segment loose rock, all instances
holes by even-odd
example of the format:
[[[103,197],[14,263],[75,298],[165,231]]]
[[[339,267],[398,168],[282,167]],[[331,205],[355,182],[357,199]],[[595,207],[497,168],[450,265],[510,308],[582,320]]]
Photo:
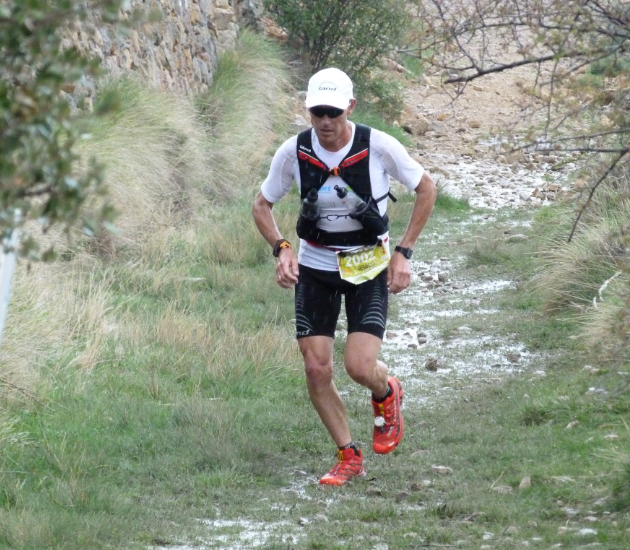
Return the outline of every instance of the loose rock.
[[[447,466],[433,465],[432,470],[436,473],[443,475],[448,475],[453,474],[453,469]]]

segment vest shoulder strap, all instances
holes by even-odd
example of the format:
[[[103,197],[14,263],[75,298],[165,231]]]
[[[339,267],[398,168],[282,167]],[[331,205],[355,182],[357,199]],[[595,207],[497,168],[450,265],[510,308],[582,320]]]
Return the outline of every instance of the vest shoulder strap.
[[[354,142],[363,143],[364,146],[368,146],[369,144],[371,129],[370,127],[362,124],[355,123],[355,137]]]

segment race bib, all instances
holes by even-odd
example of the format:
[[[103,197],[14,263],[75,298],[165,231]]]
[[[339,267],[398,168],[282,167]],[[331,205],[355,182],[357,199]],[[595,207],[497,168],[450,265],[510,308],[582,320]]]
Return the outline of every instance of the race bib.
[[[390,258],[389,251],[385,244],[380,242],[374,246],[360,247],[336,252],[341,278],[354,284],[358,284],[374,278],[385,269],[387,268]]]

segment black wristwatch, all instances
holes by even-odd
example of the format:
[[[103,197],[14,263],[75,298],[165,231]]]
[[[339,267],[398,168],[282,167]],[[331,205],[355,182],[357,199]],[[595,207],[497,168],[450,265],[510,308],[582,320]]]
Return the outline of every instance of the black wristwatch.
[[[408,259],[412,259],[411,258],[413,254],[413,249],[399,246],[395,246],[395,252],[399,252],[400,253]]]

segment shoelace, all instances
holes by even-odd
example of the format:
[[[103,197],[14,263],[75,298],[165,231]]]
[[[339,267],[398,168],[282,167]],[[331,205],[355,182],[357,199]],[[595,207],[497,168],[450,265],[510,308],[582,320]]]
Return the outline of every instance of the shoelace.
[[[330,473],[334,475],[338,475],[339,472],[343,463],[342,461],[338,461],[332,469]]]
[[[345,478],[351,478],[354,472],[352,471],[350,466],[349,466],[341,472],[342,463],[338,463],[331,471],[328,475],[337,476],[343,477]]]
[[[387,431],[387,427],[392,428],[391,424],[392,425],[395,421],[397,416],[396,413],[395,401],[393,398],[388,405],[383,404],[382,415],[375,418],[374,423],[375,427],[380,428],[382,433],[384,433]]]
[[[390,406],[391,407],[384,407],[384,416],[387,423],[388,425],[396,420],[396,409],[395,404],[393,399]]]
[[[339,472],[343,464],[343,453],[340,451],[338,451],[338,459],[337,463],[333,467],[330,473],[337,475]]]

